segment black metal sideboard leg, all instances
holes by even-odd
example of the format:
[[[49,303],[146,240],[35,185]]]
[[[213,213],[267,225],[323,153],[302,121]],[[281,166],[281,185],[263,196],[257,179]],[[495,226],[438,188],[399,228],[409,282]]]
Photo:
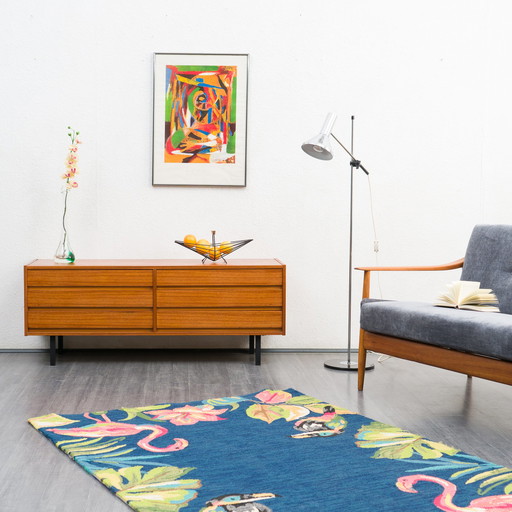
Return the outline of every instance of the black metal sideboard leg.
[[[256,335],[255,338],[255,365],[261,365],[261,335]]]
[[[55,366],[56,364],[56,336],[51,335],[50,338],[50,366]]]
[[[254,354],[254,335],[250,335],[249,338],[249,354]]]
[[[58,336],[57,339],[57,350],[58,354],[63,354],[64,348],[64,336]]]

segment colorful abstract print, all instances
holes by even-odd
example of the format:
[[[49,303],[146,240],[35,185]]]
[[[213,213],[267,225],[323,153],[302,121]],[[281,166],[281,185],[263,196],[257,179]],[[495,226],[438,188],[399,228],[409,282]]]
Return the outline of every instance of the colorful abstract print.
[[[179,66],[167,65],[166,70],[165,138],[164,163],[235,163],[236,135],[236,110],[237,66]]]
[[[461,452],[457,449],[373,420],[293,390],[267,390],[250,395],[220,398],[185,404],[164,404],[72,415],[51,414],[28,420],[32,425],[133,509],[140,512],[172,512],[184,509],[191,512],[301,512],[346,510],[352,512],[436,512],[512,512],[512,470]]]

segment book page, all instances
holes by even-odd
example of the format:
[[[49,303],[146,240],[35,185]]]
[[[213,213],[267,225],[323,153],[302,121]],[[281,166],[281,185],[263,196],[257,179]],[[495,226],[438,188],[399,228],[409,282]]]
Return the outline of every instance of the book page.
[[[456,300],[456,304],[460,306],[462,304],[472,297],[477,297],[480,285],[480,282],[466,281],[458,281],[459,286]]]
[[[497,305],[498,301],[496,296],[491,289],[480,289],[480,282],[466,281],[456,281],[447,285],[447,291],[438,297],[438,302],[433,305],[478,311],[499,312]]]

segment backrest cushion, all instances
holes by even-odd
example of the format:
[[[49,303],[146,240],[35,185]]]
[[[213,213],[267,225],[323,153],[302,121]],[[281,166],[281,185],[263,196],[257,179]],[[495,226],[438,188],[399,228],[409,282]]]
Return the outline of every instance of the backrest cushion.
[[[473,230],[467,249],[461,276],[461,280],[474,281],[479,281],[482,288],[491,288],[498,297],[501,313],[512,314],[512,225],[477,225]]]

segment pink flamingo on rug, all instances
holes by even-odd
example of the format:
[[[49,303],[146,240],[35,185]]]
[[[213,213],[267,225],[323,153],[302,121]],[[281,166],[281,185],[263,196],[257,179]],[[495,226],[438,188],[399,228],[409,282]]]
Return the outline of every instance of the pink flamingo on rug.
[[[413,474],[415,475],[403,476],[398,478],[396,485],[401,491],[411,493],[417,493],[413,486],[420,481],[424,481],[436,483],[443,488],[443,492],[434,499],[433,503],[437,508],[446,512],[512,512],[512,495],[496,495],[479,498],[472,500],[467,507],[460,507],[456,505],[452,501],[457,491],[457,486],[449,481],[431,475]]]
[[[182,450],[188,446],[188,441],[181,438],[174,438],[175,443],[163,448],[156,447],[149,444],[151,441],[168,433],[168,429],[158,425],[142,425],[114,422],[109,419],[105,414],[101,414],[102,420],[91,417],[88,413],[83,415],[89,419],[95,421],[95,423],[81,427],[67,428],[63,429],[59,428],[53,428],[48,430],[57,434],[67,436],[93,438],[124,436],[136,435],[147,430],[152,432],[137,442],[137,445],[145,450],[159,453],[163,453]]]

